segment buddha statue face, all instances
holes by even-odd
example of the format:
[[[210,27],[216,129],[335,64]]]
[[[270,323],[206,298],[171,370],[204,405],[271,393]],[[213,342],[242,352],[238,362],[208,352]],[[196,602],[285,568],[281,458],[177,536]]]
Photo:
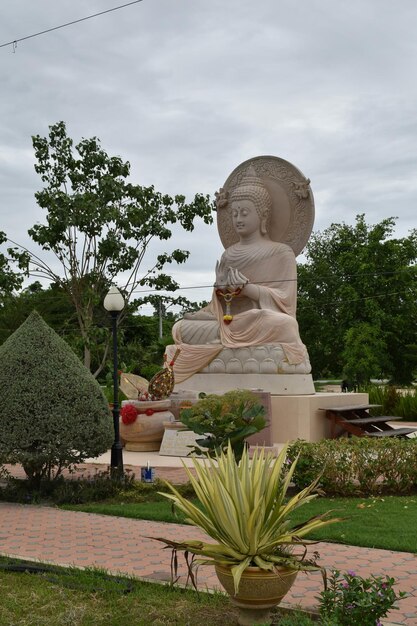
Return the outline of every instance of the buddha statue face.
[[[239,236],[247,233],[238,229],[238,217],[244,217],[246,225],[241,224],[239,229],[248,228],[255,228],[256,221],[256,230],[251,231],[250,235],[257,230],[263,236],[268,235],[268,225],[272,204],[270,196],[268,192],[262,183],[256,181],[256,184],[244,184],[233,190],[230,200],[230,208],[233,225],[235,230]]]
[[[232,221],[234,229],[240,238],[250,236],[256,233],[261,233],[261,220],[256,210],[255,205],[251,200],[245,199],[240,200],[236,200],[231,203],[231,211]]]

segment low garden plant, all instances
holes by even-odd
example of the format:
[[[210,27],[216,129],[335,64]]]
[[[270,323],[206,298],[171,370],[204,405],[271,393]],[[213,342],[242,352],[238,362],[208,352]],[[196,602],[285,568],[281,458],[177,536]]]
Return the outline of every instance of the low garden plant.
[[[369,394],[369,403],[382,405],[371,410],[372,415],[398,416],[407,421],[417,421],[417,390],[414,388],[409,388],[405,390],[400,390],[392,385],[376,385],[372,384],[367,386],[362,390]]]
[[[189,453],[214,457],[216,454],[227,450],[229,443],[237,460],[241,458],[247,437],[260,431],[266,426],[265,410],[253,393],[247,390],[234,390],[221,395],[212,394],[208,395],[202,394],[201,399],[189,409],[184,409],[179,416],[186,427],[202,437],[196,440],[197,444]]]
[[[312,443],[300,440],[290,445],[289,458],[299,458],[293,480],[298,489],[304,488],[321,471],[320,486],[327,495],[371,495],[385,493],[413,493],[417,487],[417,439],[399,438],[354,438],[341,437],[337,439],[328,439]]]
[[[147,483],[135,480],[134,475],[127,470],[121,478],[115,481],[110,470],[98,471],[91,476],[67,477],[61,476],[54,480],[43,480],[39,486],[34,489],[29,481],[15,478],[5,474],[0,490],[0,500],[13,502],[30,503],[51,503],[59,505],[88,505],[97,506],[96,503],[103,502],[107,506],[120,503],[135,504],[146,502],[151,503],[158,501],[166,502],[157,492],[163,488],[164,483],[157,479],[152,483]],[[179,491],[190,498],[194,496],[194,492],[188,483],[178,486]]]
[[[401,591],[397,594],[394,589],[395,579],[389,576],[381,577],[371,576],[367,578],[362,578],[353,571],[349,571],[342,575],[339,570],[334,570],[331,575],[324,591],[319,594],[319,611],[324,624],[342,626],[351,626],[355,625],[366,626],[382,626],[381,619],[386,617],[389,611],[397,608],[396,603],[407,594]]]

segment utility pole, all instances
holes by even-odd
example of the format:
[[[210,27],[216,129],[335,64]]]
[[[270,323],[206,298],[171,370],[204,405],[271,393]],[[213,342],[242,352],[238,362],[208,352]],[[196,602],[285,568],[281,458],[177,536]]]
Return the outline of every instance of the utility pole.
[[[163,316],[162,301],[162,297],[160,297],[159,300],[158,312],[159,314],[159,339],[162,339],[163,335]]]

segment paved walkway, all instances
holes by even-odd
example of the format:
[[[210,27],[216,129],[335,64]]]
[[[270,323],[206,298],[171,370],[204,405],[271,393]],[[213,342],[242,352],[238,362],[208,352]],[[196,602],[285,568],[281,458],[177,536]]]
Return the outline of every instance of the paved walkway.
[[[148,537],[161,537],[179,540],[204,538],[203,533],[194,527],[114,517],[62,510],[53,507],[0,503],[0,554],[31,560],[37,560],[66,566],[70,565],[79,567],[96,566],[117,573],[124,573],[148,580],[170,581],[170,554],[160,543]],[[336,568],[343,571],[353,570],[362,576],[390,574],[398,581],[398,589],[409,592],[410,596],[399,603],[399,610],[390,612],[389,621],[398,624],[417,626],[417,554],[354,547],[322,542],[314,547],[320,554],[320,563],[327,568]],[[317,572],[307,574],[300,573],[285,600],[285,605],[313,608],[316,604],[315,597],[322,588],[321,575]],[[220,588],[212,567],[202,566],[198,573],[199,588]],[[159,468],[158,474],[182,481],[183,477],[179,468]],[[180,582],[185,583],[186,569],[180,556]]]

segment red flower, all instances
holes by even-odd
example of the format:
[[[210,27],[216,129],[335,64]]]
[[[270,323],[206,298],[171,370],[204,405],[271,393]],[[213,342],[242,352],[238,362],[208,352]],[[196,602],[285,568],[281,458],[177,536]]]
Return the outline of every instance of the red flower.
[[[154,410],[150,408],[148,408],[147,410],[146,408],[145,414],[149,416],[153,415],[154,414]]]
[[[126,425],[128,425],[134,423],[139,413],[138,409],[133,405],[129,404],[123,406],[120,413],[122,420],[122,422]]]

